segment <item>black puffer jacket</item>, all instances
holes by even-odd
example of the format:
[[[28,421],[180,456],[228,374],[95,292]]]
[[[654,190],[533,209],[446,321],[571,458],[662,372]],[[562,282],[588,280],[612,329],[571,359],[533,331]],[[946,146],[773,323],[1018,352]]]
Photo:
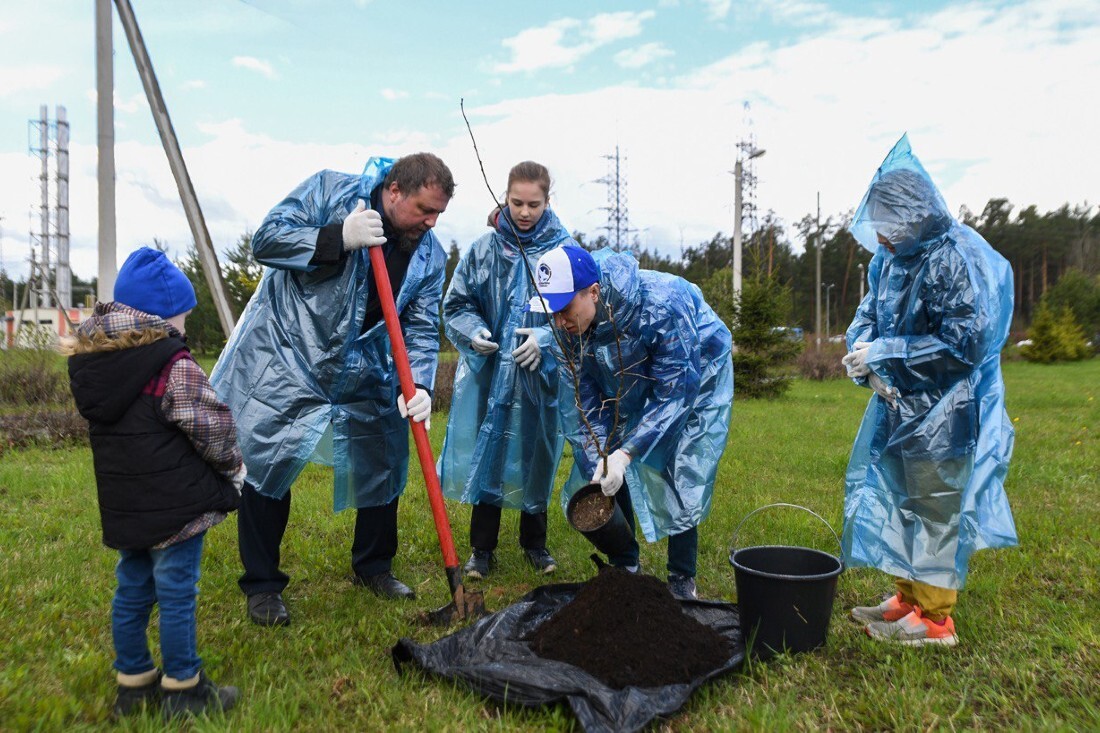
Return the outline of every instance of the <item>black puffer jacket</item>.
[[[166,419],[162,409],[163,387],[175,356],[187,347],[182,340],[164,333],[151,335],[147,332],[131,345],[112,340],[110,348],[74,354],[69,359],[70,385],[78,408],[89,424],[104,543],[114,549],[145,549],[166,541],[198,517],[212,511],[229,512],[239,505],[239,495],[231,482],[204,460],[181,429]]]

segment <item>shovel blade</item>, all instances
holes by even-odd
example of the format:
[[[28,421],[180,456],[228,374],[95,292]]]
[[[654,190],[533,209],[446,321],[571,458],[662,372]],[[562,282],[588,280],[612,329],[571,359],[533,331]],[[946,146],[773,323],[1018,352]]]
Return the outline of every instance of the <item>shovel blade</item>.
[[[487,615],[483,594],[477,591],[466,590],[460,583],[455,590],[452,602],[438,609],[422,614],[421,621],[427,625],[440,626],[448,626],[453,624],[476,619]]]

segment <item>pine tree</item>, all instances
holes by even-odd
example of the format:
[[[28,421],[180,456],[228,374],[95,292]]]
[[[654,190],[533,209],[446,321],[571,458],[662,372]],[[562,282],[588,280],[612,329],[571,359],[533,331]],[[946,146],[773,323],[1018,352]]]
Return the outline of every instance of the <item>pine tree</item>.
[[[1072,311],[1066,307],[1061,307],[1056,311],[1050,307],[1044,297],[1040,302],[1028,334],[1031,343],[1021,347],[1021,354],[1029,361],[1044,363],[1079,360],[1085,358],[1089,352],[1083,329],[1076,321]]]
[[[735,389],[737,396],[753,398],[777,398],[789,389],[791,376],[779,373],[777,368],[787,363],[801,351],[803,344],[789,339],[780,328],[785,325],[791,308],[791,291],[775,274],[769,276],[757,270],[759,274],[743,281],[739,302],[733,303],[731,296],[730,270],[725,268],[714,273],[708,279],[704,290],[708,302],[731,328],[735,350],[734,357]]]

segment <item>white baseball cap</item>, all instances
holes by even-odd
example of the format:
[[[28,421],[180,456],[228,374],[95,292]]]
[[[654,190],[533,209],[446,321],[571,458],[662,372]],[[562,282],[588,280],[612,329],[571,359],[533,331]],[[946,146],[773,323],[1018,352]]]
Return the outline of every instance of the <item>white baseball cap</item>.
[[[535,272],[536,285],[540,295],[531,298],[525,310],[546,313],[556,313],[567,307],[577,293],[599,281],[599,269],[590,253],[577,245],[564,245],[543,254],[536,263]]]

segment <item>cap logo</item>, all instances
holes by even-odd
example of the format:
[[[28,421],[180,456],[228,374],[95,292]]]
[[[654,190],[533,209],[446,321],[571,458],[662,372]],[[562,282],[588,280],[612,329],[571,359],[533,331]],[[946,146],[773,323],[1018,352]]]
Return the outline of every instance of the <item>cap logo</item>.
[[[540,288],[549,285],[552,275],[552,270],[545,262],[539,264],[537,269],[538,271],[537,284]]]

